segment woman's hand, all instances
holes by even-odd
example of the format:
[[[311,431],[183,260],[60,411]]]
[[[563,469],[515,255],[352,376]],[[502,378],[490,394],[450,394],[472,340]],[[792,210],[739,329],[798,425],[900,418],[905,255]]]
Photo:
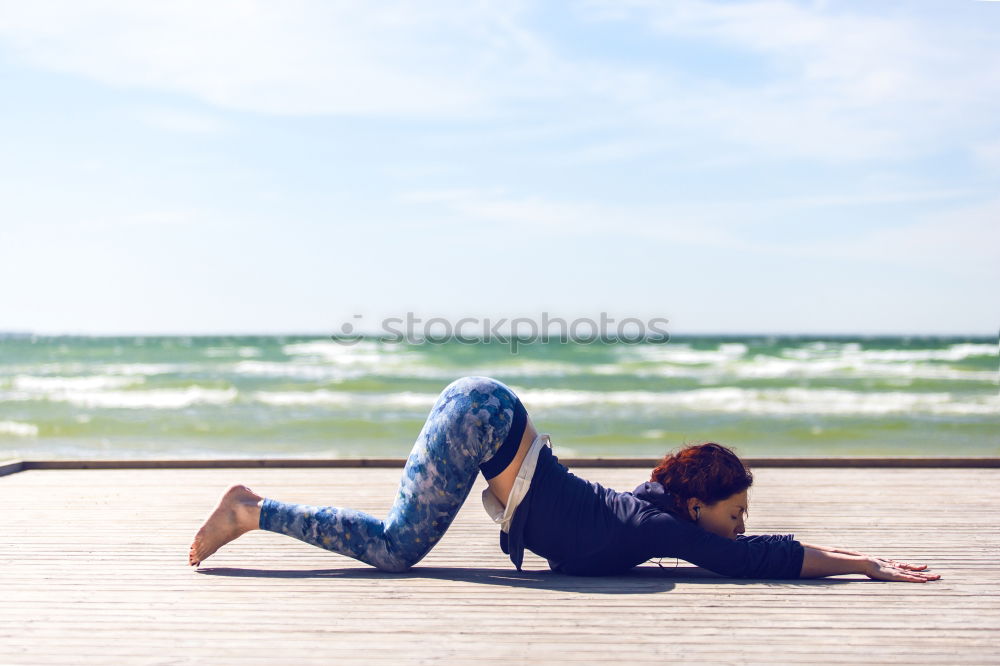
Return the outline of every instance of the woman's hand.
[[[914,582],[925,582],[939,579],[940,575],[926,572],[926,565],[906,563],[901,561],[864,555],[850,550],[802,544],[805,550],[800,574],[800,578],[815,578],[842,574],[861,573],[874,580]]]
[[[863,574],[874,580],[916,582],[921,583],[939,579],[941,574],[934,574],[924,571],[928,566],[921,564],[913,564],[884,558],[868,557],[864,567]]]

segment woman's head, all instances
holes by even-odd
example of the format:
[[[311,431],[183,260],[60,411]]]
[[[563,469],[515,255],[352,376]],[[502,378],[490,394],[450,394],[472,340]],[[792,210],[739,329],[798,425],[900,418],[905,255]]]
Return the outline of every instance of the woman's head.
[[[747,492],[753,481],[751,472],[733,451],[724,446],[710,442],[684,447],[675,453],[666,455],[652,473],[650,481],[661,483],[675,498],[676,514],[697,524],[708,531],[732,539],[744,532],[744,515],[748,509]]]

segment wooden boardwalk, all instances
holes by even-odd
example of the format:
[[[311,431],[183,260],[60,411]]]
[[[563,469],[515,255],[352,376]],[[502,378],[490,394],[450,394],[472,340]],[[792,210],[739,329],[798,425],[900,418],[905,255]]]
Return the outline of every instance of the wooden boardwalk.
[[[927,563],[944,578],[925,584],[874,582],[860,576],[790,581],[756,581],[721,578],[681,562],[648,563],[621,577],[577,578],[549,573],[544,560],[526,552],[525,571],[519,574],[498,547],[498,533],[480,504],[481,479],[453,526],[437,547],[408,574],[385,574],[350,559],[271,532],[255,531],[226,546],[196,570],[187,565],[188,546],[196,529],[228,483],[242,482],[267,497],[319,505],[346,505],[384,516],[394,495],[399,469],[27,469],[0,478],[0,664],[146,664],[531,663],[788,663],[793,662],[1000,663],[1000,469],[788,468],[756,468],[747,533],[794,533],[801,541],[852,547],[867,552]],[[625,491],[646,479],[648,468],[578,469],[579,475]]]

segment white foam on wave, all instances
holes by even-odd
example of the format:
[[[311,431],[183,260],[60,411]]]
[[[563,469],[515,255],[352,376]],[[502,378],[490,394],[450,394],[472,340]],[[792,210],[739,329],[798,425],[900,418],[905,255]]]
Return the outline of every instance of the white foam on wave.
[[[242,361],[233,365],[230,371],[240,375],[274,377],[287,377],[318,381],[341,382],[350,379],[374,376],[398,378],[438,379],[446,384],[458,377],[468,375],[498,376],[509,377],[560,376],[591,374],[601,374],[601,369],[564,362],[527,360],[503,364],[454,367],[436,367],[424,364],[421,358],[411,362],[401,358],[392,364],[382,365],[376,368],[296,362],[266,361]],[[620,368],[615,373],[624,372]]]
[[[1000,382],[1000,372],[989,370],[966,370],[925,362],[931,360],[957,361],[970,356],[996,352],[994,346],[982,344],[959,344],[943,350],[862,350],[857,343],[842,344],[815,342],[799,348],[782,350],[781,357],[759,354],[747,358],[743,344],[713,351],[696,351],[685,348],[672,352],[666,347],[640,349],[622,352],[623,357],[640,356],[653,365],[604,364],[593,374],[617,374],[641,377],[685,377],[718,382],[728,377],[767,379],[798,377],[864,378],[892,378]],[[709,367],[690,367],[696,365]]]
[[[251,399],[266,404],[277,406],[297,405],[302,406],[316,405],[350,407],[413,407],[428,408],[433,405],[439,394],[410,392],[376,393],[342,392],[318,389],[311,391],[284,391],[278,392],[258,391],[251,394]]]
[[[11,379],[11,386],[17,390],[32,392],[40,392],[113,389],[144,383],[146,379],[142,376],[121,376],[101,375],[79,376],[47,376],[17,375]]]
[[[586,409],[605,407],[642,409],[651,407],[679,413],[684,411],[730,413],[781,416],[802,414],[855,415],[917,414],[964,415],[1000,415],[1000,396],[956,397],[949,393],[920,393],[890,392],[870,393],[833,389],[784,388],[780,389],[748,389],[734,386],[668,392],[642,391],[595,391],[564,389],[534,389],[516,390],[529,409],[567,408]],[[310,405],[377,408],[381,407],[430,408],[439,394],[410,392],[388,393],[365,393],[320,389],[311,391],[254,392],[250,399],[273,406]]]
[[[316,381],[327,381],[337,383],[350,379],[369,377],[386,377],[439,379],[449,381],[464,373],[451,369],[437,368],[426,366],[400,364],[395,367],[381,367],[373,370],[367,367],[353,367],[297,362],[253,361],[243,361],[233,365],[230,370],[235,374],[248,376],[285,377]]]
[[[900,363],[876,363],[857,358],[836,358],[809,360],[789,359],[760,355],[756,355],[751,363],[734,366],[726,369],[727,373],[737,377],[755,378],[814,377],[843,378],[891,378],[932,379],[970,381],[996,381],[999,373],[992,371],[959,370],[947,367],[923,364],[914,362]]]
[[[237,398],[238,392],[235,388],[223,389],[211,389],[195,386],[190,386],[182,389],[162,389],[119,391],[71,391],[50,393],[45,396],[49,401],[66,402],[80,407],[146,409],[176,409],[198,404],[209,404],[218,405],[231,403]]]
[[[448,373],[452,379],[466,375],[517,377],[540,377],[544,376],[553,377],[589,374],[600,374],[600,370],[594,371],[595,366],[589,366],[559,361],[523,359],[502,364],[473,366],[457,369],[450,369]]]
[[[858,357],[866,360],[887,361],[927,361],[931,360],[946,361],[960,361],[968,358],[981,356],[996,357],[1000,356],[1000,347],[995,344],[984,344],[962,343],[953,345],[945,349],[883,350],[865,350],[849,351],[845,354],[846,358]]]
[[[38,433],[38,428],[35,424],[13,421],[0,421],[0,435],[5,434],[20,437],[37,437]]]
[[[258,357],[262,353],[259,348],[251,346],[243,346],[239,347],[212,347],[206,348],[203,352],[204,356],[213,358],[218,357],[226,357],[237,356],[245,358]]]
[[[639,360],[688,365],[698,365],[727,363],[742,358],[749,348],[743,343],[722,343],[714,350],[696,350],[686,343],[675,344],[665,343],[657,344],[623,345],[614,348],[618,354],[627,359],[633,358]]]
[[[359,372],[349,376],[360,376],[366,374],[377,374],[382,376],[436,378],[451,380],[462,375],[553,376],[587,373],[587,367],[579,364],[554,361],[525,359],[503,364],[444,368],[432,365],[432,361],[425,352],[414,350],[410,347],[364,340],[349,344],[327,341],[315,341],[285,345],[282,349],[285,354],[298,358],[290,363],[277,363],[273,365],[242,363],[237,366],[237,372],[279,375],[286,372],[291,375],[312,373],[319,375],[325,372],[313,369],[327,368],[326,373],[334,377],[345,376],[330,368],[344,367],[373,369],[373,373]],[[323,362],[310,364],[301,362],[303,358]]]
[[[961,370],[944,366],[915,363],[881,363],[835,358],[819,360],[804,360],[757,355],[751,359],[713,367],[697,367],[664,363],[652,365],[629,362],[581,365],[564,362],[527,360],[514,363],[443,368],[416,363],[372,368],[290,362],[258,361],[244,361],[231,366],[231,372],[239,375],[295,378],[307,380],[337,382],[364,377],[437,379],[446,382],[463,375],[481,375],[510,378],[515,377],[619,376],[697,379],[701,381],[719,383],[729,377],[754,379],[807,378],[837,378],[858,379],[877,378],[915,380],[923,379],[991,382],[1000,383],[1000,374],[994,371]]]
[[[817,341],[795,348],[782,349],[779,356],[760,354],[747,357],[748,347],[741,343],[721,343],[716,350],[695,350],[685,343],[657,345],[622,346],[615,349],[622,361],[620,374],[633,374],[638,376],[707,377],[706,372],[736,376],[761,378],[837,376],[880,377],[903,377],[915,379],[932,379],[988,381],[998,381],[998,372],[967,370],[926,363],[932,361],[957,362],[971,357],[1000,355],[998,345],[977,343],[956,343],[944,349],[863,349],[859,343],[842,343]],[[615,368],[618,364],[603,364],[594,374],[616,374]],[[656,364],[652,367],[629,367],[629,361],[641,361]],[[684,366],[710,366],[696,368]]]
[[[957,343],[943,349],[863,349],[857,344],[838,345],[834,343],[812,343],[801,347],[782,350],[781,356],[802,360],[839,358],[849,362],[866,361],[899,362],[934,361],[946,361],[957,362],[973,357],[1000,357],[1000,347],[996,344],[974,343]]]
[[[323,389],[311,391],[282,391],[278,392],[258,391],[251,394],[251,399],[268,405],[277,406],[308,405],[330,405],[347,406],[352,404],[351,396],[346,393]]]
[[[392,355],[387,347],[368,340],[361,340],[354,342],[315,341],[283,345],[282,352],[289,356],[316,358],[331,363],[348,365],[361,364],[377,365],[387,360]]]
[[[190,363],[185,364],[163,363],[116,363],[114,364],[103,364],[91,367],[96,372],[114,375],[135,376],[145,376],[185,372],[200,369],[201,365]]]
[[[85,363],[77,361],[71,362],[55,362],[36,364],[18,364],[6,366],[2,369],[11,374],[25,374],[37,376],[71,376],[99,374],[121,376],[144,376],[182,372],[189,369],[202,367],[196,364],[144,363]]]
[[[779,389],[751,389],[735,387],[721,387],[669,392],[639,391],[612,391],[604,392],[563,389],[531,389],[517,392],[528,408],[587,407],[613,406],[618,407],[638,407],[649,406],[680,411],[742,413],[777,416],[803,414],[868,415],[901,414],[982,415],[1000,415],[1000,396],[982,396],[957,399],[949,393],[859,392],[836,389],[783,388]]]
[[[360,369],[350,370],[333,366],[290,362],[270,361],[242,361],[232,365],[231,372],[238,375],[270,377],[286,377],[317,381],[342,381],[349,378],[367,375],[367,371]]]

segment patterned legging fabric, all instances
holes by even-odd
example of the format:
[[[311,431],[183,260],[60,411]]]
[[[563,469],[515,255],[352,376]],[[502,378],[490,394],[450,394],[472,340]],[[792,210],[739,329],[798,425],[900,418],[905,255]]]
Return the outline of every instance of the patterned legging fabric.
[[[346,508],[288,503],[265,497],[261,508],[259,528],[287,535],[313,545],[345,555],[389,572],[405,571],[425,556],[446,531],[467,497],[480,470],[489,478],[497,473],[499,458],[512,458],[524,429],[523,407],[514,392],[499,380],[481,376],[466,376],[453,381],[441,392],[420,432],[405,465],[397,494],[387,518],[382,520],[363,512]],[[491,467],[489,463],[502,447],[503,451]]]

